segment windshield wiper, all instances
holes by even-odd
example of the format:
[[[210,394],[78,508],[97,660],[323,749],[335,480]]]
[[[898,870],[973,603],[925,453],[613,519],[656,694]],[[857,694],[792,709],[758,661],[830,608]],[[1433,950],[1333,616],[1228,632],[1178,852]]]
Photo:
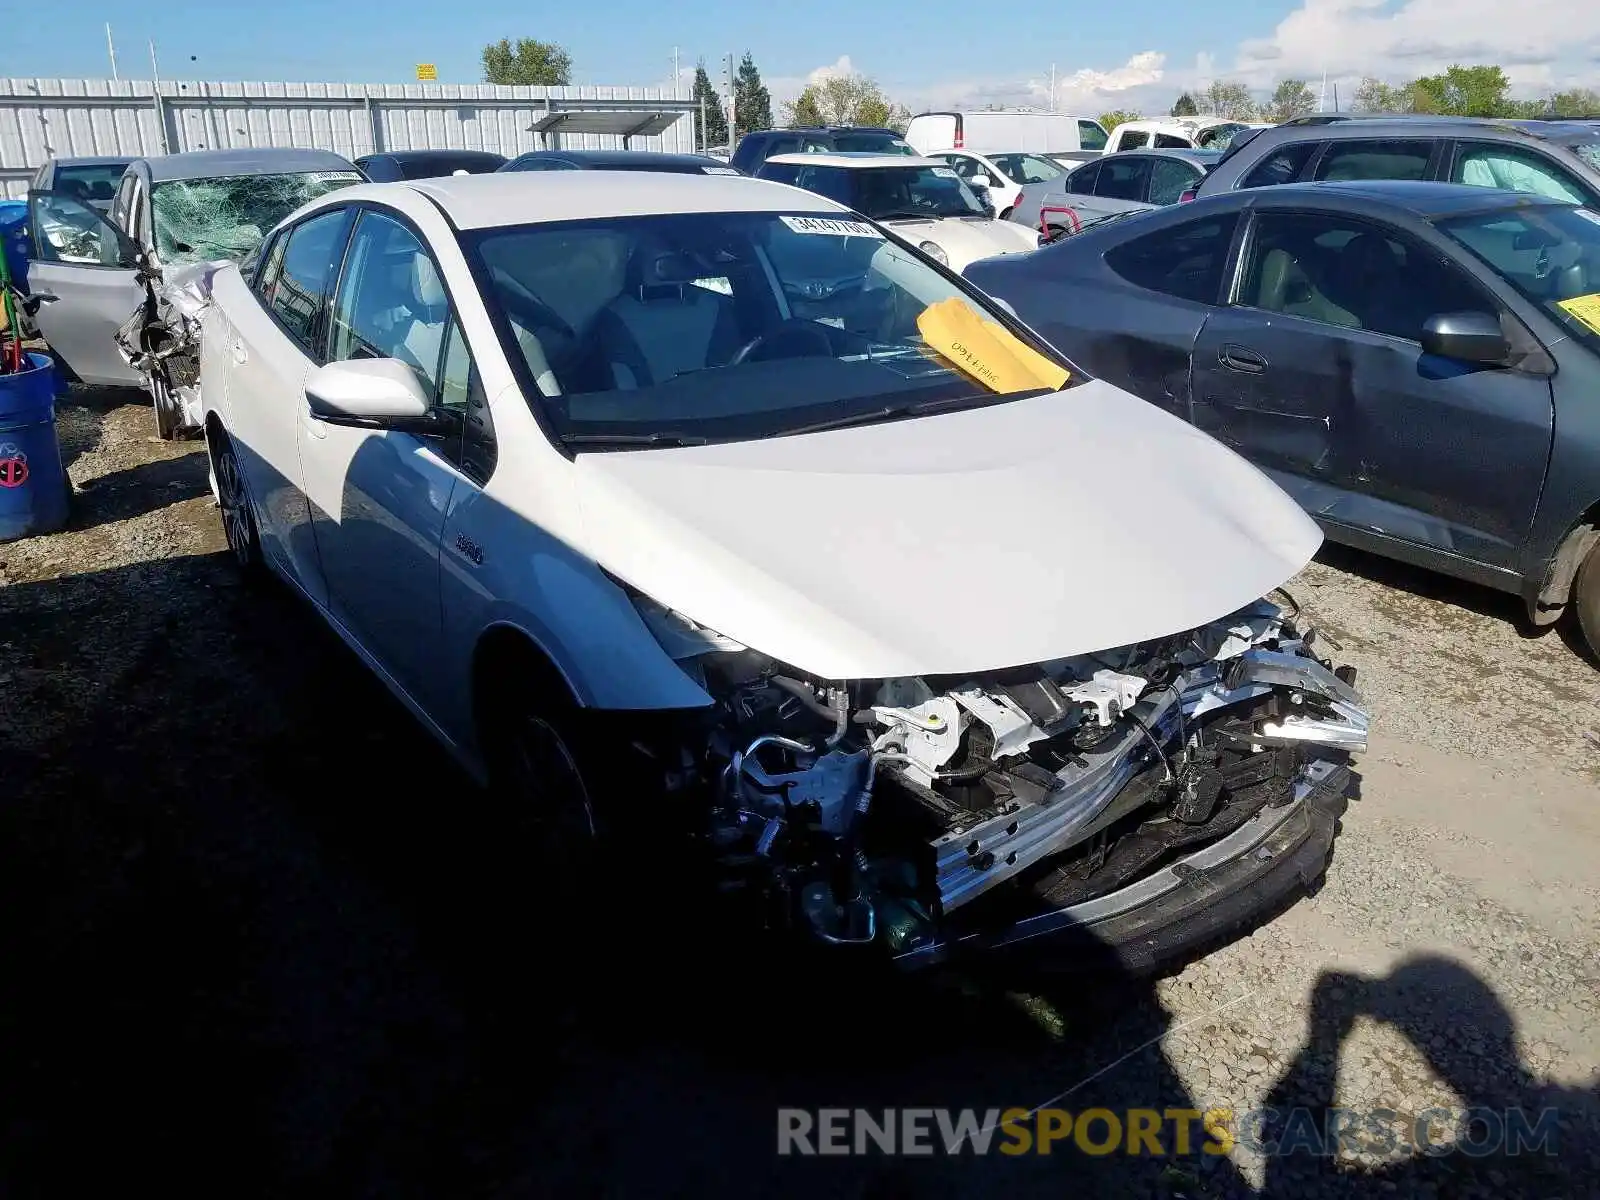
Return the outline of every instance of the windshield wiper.
[[[880,221],[899,220],[929,220],[936,219],[944,214],[932,211],[897,210],[877,215],[872,219]]]
[[[891,406],[780,430],[773,436],[793,436],[876,423],[899,418],[924,416],[937,412],[971,408],[1043,394],[1047,389],[1034,391],[1007,393],[991,393],[942,398],[904,405]]]
[[[667,431],[655,431],[641,434],[617,433],[572,434],[562,436],[561,440],[564,445],[580,445],[592,447],[607,446],[652,446],[681,447],[705,445],[707,441],[706,437]]]

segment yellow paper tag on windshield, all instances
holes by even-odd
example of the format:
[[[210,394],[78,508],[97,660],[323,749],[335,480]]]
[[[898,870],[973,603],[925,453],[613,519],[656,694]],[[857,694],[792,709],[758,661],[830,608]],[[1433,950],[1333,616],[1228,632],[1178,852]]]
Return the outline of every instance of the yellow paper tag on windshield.
[[[960,298],[950,297],[926,308],[917,318],[918,329],[927,345],[968,375],[998,394],[1060,388],[1067,382],[1070,373],[1024,343],[1001,326],[982,317]]]
[[[1557,305],[1596,334],[1600,334],[1600,293],[1596,293],[1559,301]]]

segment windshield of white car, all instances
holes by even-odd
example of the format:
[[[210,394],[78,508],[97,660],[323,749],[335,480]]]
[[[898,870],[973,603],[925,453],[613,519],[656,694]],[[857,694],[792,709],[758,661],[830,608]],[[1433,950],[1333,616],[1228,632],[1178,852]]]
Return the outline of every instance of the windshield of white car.
[[[241,262],[255,250],[266,233],[300,205],[336,189],[364,182],[359,171],[328,171],[262,174],[156,182],[151,190],[151,203],[157,255],[163,266],[222,260]]]
[[[759,212],[626,217],[496,228],[463,237],[499,335],[535,410],[557,438],[581,450],[756,439],[832,425],[890,420],[945,408],[1001,403],[1084,381],[1082,376],[1008,316],[870,224],[851,216]],[[953,362],[963,341],[986,344],[977,371]]]
[[[1600,348],[1600,212],[1584,206],[1529,205],[1436,220],[1434,226],[1478,257],[1521,294],[1593,348]]]
[[[1019,184],[1047,182],[1064,174],[1066,170],[1055,162],[1037,155],[1022,153],[991,154],[987,156],[1008,179]]]

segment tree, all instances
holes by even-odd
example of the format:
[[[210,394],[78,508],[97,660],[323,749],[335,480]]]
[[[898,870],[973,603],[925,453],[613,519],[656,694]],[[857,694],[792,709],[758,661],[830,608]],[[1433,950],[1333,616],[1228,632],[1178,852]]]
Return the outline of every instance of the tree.
[[[1256,115],[1256,107],[1246,87],[1240,83],[1217,80],[1211,84],[1203,95],[1208,111],[1231,120],[1248,121]]]
[[[1142,119],[1142,113],[1132,110],[1110,110],[1099,115],[1097,119],[1099,123],[1109,134],[1115,131],[1117,126],[1125,123]]]
[[[1414,103],[1421,102],[1414,110],[1452,115],[1487,117],[1501,115],[1507,111],[1510,82],[1499,66],[1467,66],[1453,65],[1441,75],[1418,78],[1410,85]]]
[[[762,80],[750,53],[746,51],[739,66],[734,86],[735,100],[735,115],[739,131],[750,132],[770,129],[773,124],[770,95]]]
[[[701,103],[694,115],[697,137],[697,148],[703,150],[709,147],[726,143],[728,139],[728,129],[722,98],[715,90],[708,76],[705,64],[701,59],[697,67],[690,99]],[[702,110],[705,116],[703,126],[700,118]]]
[[[1316,107],[1316,100],[1305,81],[1297,79],[1285,79],[1280,81],[1267,105],[1263,109],[1261,114],[1264,119],[1276,123],[1280,123],[1314,112]]]
[[[790,125],[835,125],[901,127],[910,119],[908,110],[890,101],[875,81],[861,74],[828,74],[820,81],[808,85],[794,101],[786,102],[784,108],[785,122]]]
[[[1405,111],[1406,96],[1403,89],[1394,88],[1373,77],[1364,77],[1357,88],[1352,103],[1353,111],[1360,113],[1391,113]]]
[[[1548,106],[1550,115],[1572,117],[1600,117],[1600,92],[1585,88],[1577,88],[1556,93],[1549,98]]]
[[[564,86],[571,82],[572,59],[569,53],[560,45],[527,38],[519,38],[514,45],[507,39],[485,46],[481,55],[485,81],[494,84],[546,86]]]
[[[1195,98],[1186,90],[1177,98],[1169,113],[1174,117],[1184,117],[1197,115],[1199,111]]]

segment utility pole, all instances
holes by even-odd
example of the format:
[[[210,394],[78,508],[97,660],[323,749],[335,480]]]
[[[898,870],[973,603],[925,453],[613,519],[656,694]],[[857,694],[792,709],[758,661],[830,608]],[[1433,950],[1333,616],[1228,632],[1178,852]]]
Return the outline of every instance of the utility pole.
[[[1052,63],[1050,74],[1050,86],[1049,111],[1053,114],[1056,110],[1056,64]]]
[[[163,153],[172,153],[167,131],[167,121],[164,104],[161,97],[159,81],[159,71],[155,46],[152,38],[148,43],[152,67],[152,88],[155,100],[159,123],[159,129]]]
[[[672,55],[673,71],[673,84],[674,100],[681,99],[680,83],[681,77],[680,52],[679,47],[674,46]]]
[[[116,54],[112,37],[112,30],[110,24],[105,23],[108,53],[110,61],[111,75],[114,82],[119,79],[116,58]]]
[[[736,142],[736,128],[735,55],[728,54],[725,61],[725,77],[727,100],[727,122],[728,144],[730,155]]]

